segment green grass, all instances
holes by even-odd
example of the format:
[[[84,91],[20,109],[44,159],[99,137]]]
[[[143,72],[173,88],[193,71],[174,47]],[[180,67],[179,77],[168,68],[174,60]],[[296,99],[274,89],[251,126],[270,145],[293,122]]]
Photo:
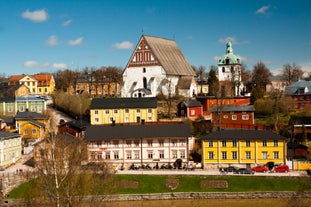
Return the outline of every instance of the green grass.
[[[137,188],[126,188],[128,187],[117,188],[110,192],[118,194],[142,194],[157,193],[180,192],[239,192],[262,191],[297,191],[306,190],[310,191],[311,178],[301,177],[284,177],[240,176],[190,176],[174,175],[170,176],[168,175],[164,176],[156,175],[114,175],[115,183],[119,180],[133,181],[137,181],[139,184]],[[228,184],[228,188],[201,188],[200,184],[202,180],[225,180]],[[10,192],[10,198],[21,198],[25,196],[27,191],[31,190],[29,183],[24,183]],[[172,190],[167,187],[165,183],[165,179],[179,179],[179,184],[176,189]],[[99,194],[105,194],[104,189],[98,190]]]

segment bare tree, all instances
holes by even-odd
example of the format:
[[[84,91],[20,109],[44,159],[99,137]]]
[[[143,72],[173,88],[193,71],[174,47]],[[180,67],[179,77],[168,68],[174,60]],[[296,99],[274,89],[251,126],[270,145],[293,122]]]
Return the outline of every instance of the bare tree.
[[[295,63],[291,64],[293,65],[287,64],[284,65],[282,70],[282,74],[286,80],[287,81],[287,85],[289,85],[294,82],[298,80],[303,78],[303,75],[304,73],[299,65],[296,65]]]
[[[266,85],[270,83],[269,77],[271,76],[271,72],[270,71],[265,65],[263,62],[258,62],[254,67],[252,73],[252,85],[253,83],[255,87],[258,87],[264,90],[265,92],[266,86]]]
[[[209,91],[209,95],[214,96],[216,96],[218,94],[219,90],[219,81],[216,74],[217,67],[212,65],[210,68],[210,70],[208,74],[208,79]]]

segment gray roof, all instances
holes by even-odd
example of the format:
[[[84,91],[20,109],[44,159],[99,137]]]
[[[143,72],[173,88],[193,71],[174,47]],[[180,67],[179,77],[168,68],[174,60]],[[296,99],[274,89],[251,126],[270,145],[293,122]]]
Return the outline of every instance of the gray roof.
[[[179,104],[183,104],[182,103],[187,107],[198,107],[202,106],[201,102],[198,101],[194,99],[188,99],[190,100],[185,100],[179,103]]]
[[[298,94],[299,93],[299,89],[305,89],[304,92],[304,94],[311,94],[311,81],[301,80],[298,81],[290,85],[285,88],[285,94],[290,95]]]
[[[138,138],[149,138],[182,137],[191,137],[190,125],[186,124],[153,124],[147,125],[117,125],[113,126],[109,125],[101,126],[97,125],[87,126],[84,139],[89,140],[117,139]]]
[[[90,104],[90,109],[109,109],[128,108],[157,108],[157,99],[156,97],[152,97],[150,98],[96,98],[92,99],[91,106]]]
[[[277,134],[270,130],[255,130],[249,129],[251,130],[245,129],[234,129],[230,130],[221,130],[215,131],[209,134],[205,135],[202,136],[201,139],[286,139],[286,138],[278,134]]]
[[[254,105],[242,105],[240,106],[222,106],[217,108],[217,106],[210,107],[210,111],[212,112],[216,112],[218,110],[220,112],[244,112],[248,111],[250,112],[255,111]]]
[[[36,112],[32,112],[28,111],[22,112],[18,111],[16,114],[15,119],[19,120],[20,119],[47,119],[46,117],[41,114],[40,114]]]
[[[20,134],[16,133],[13,133],[0,131],[0,139],[2,139],[15,138],[20,137]]]
[[[189,89],[192,83],[193,77],[194,76],[183,76],[179,78],[177,87],[179,88],[177,89]]]
[[[190,64],[189,64],[179,48],[174,40],[167,39],[158,37],[143,35],[140,39],[144,39],[153,53],[164,69],[167,75],[187,75],[194,76],[196,75]]]

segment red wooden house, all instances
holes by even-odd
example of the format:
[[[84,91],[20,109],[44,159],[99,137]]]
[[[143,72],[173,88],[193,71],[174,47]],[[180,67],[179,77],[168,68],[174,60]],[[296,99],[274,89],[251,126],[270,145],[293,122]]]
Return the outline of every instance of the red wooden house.
[[[211,119],[211,107],[214,107],[219,106],[217,107],[224,106],[236,106],[249,105],[250,103],[250,97],[232,97],[218,98],[214,96],[197,96],[196,99],[197,100],[202,104],[203,108],[203,114],[206,120],[207,119]]]
[[[191,99],[190,100],[186,100],[181,102],[177,105],[177,116],[182,117],[186,117],[192,120],[194,120],[201,116],[203,116],[203,109],[202,105],[199,101]]]
[[[242,128],[253,129],[254,127],[254,113],[255,109],[253,105],[248,105],[246,106],[228,106],[212,107],[210,108],[212,115],[212,122],[215,126],[219,126],[221,128]]]
[[[75,137],[79,138],[83,138],[86,128],[86,127],[90,125],[90,123],[80,120],[74,120],[72,121],[64,122],[58,126],[58,132],[61,133],[65,133],[70,134]]]

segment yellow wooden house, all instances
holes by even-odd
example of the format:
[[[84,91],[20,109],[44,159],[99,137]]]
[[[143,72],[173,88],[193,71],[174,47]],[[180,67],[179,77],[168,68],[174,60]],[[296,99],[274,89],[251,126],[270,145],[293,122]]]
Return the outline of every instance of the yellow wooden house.
[[[157,122],[157,99],[154,97],[150,98],[93,98],[90,107],[90,113],[91,125],[113,124],[128,123],[153,122]]]
[[[44,116],[41,114],[34,112],[26,111],[24,112],[17,112],[15,117],[15,121],[17,132],[21,135],[22,139],[23,145],[28,145],[32,143],[34,143],[42,139],[44,139],[48,131],[47,124],[48,119]]]
[[[236,129],[230,130],[219,130],[203,136],[201,137],[202,143],[202,163],[205,169],[211,168],[226,167],[232,165],[239,167],[252,167],[258,165],[264,165],[269,162],[280,163],[285,163],[286,159],[286,138],[269,130],[258,130]]]

